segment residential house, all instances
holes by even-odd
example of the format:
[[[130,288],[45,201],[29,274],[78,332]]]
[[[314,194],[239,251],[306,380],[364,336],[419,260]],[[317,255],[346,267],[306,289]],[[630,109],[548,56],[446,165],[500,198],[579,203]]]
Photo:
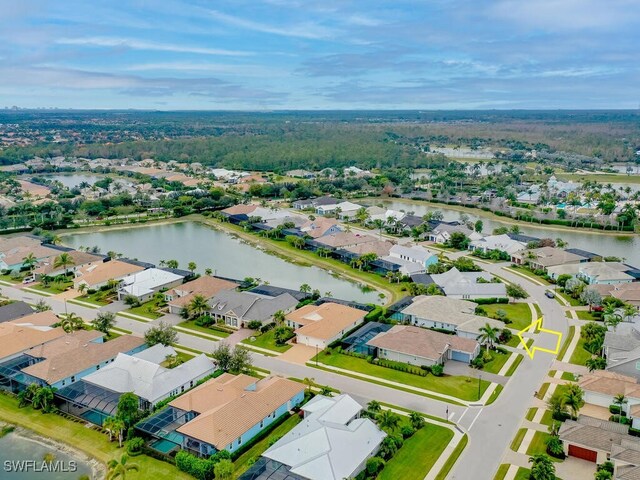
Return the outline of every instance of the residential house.
[[[141,302],[148,301],[157,293],[163,290],[180,285],[184,280],[185,276],[174,273],[162,269],[150,268],[122,278],[118,293],[118,299],[121,300],[128,296],[133,296]]]
[[[398,223],[401,229],[407,231],[405,230],[410,230],[421,225],[425,222],[422,217],[415,215],[406,214],[400,219]]]
[[[488,253],[495,250],[501,251],[506,253],[512,255],[526,247],[526,243],[511,238],[506,234],[502,234],[500,235],[491,235],[483,237],[480,239],[470,242],[469,250],[479,250],[484,253]]]
[[[516,202],[522,203],[536,205],[540,202],[541,196],[541,191],[539,185],[532,185],[526,190],[518,193],[516,197]]]
[[[313,220],[309,220],[302,225],[299,229],[303,234],[315,239],[328,235],[336,234],[342,231],[340,226],[336,220],[323,217],[317,217]]]
[[[427,234],[427,239],[432,242],[443,244],[449,240],[452,234],[456,232],[463,234],[473,241],[481,239],[482,235],[469,228],[468,227],[457,222],[436,222],[434,221],[429,223],[431,230]]]
[[[413,298],[412,303],[397,313],[393,314],[391,318],[403,321],[415,326],[447,330],[455,333],[459,336],[476,340],[480,334],[480,328],[488,324],[495,328],[504,328],[504,323],[490,318],[474,315],[477,304],[469,301],[440,296],[426,296],[422,295]]]
[[[343,169],[343,173],[345,177],[358,177],[356,178],[367,177],[372,176],[372,175],[370,171],[361,169],[355,166],[351,166]]]
[[[391,250],[395,244],[387,240],[375,240],[375,241],[354,245],[344,248],[345,251],[351,253],[354,257],[358,257],[364,255],[372,253],[380,257],[385,257],[390,255]]]
[[[60,250],[52,246],[42,244],[42,240],[37,237],[30,235],[23,235],[15,237],[0,238],[0,271],[18,271],[22,269],[24,265],[24,258],[32,254],[37,261],[41,261],[50,257],[60,254]]]
[[[568,248],[564,251],[578,255],[585,258],[589,261],[594,262],[599,262],[603,261],[603,256],[592,252],[577,248]]]
[[[635,278],[627,273],[630,267],[620,262],[590,262],[581,264],[576,277],[588,284],[621,284],[634,282]]]
[[[285,321],[286,325],[294,329],[296,336],[296,343],[316,347],[323,349],[332,343],[341,338],[348,332],[364,322],[364,318],[367,312],[347,306],[331,302],[327,302],[320,305],[306,305],[288,314]]]
[[[338,232],[340,233],[327,234],[315,240],[313,245],[317,245],[320,248],[327,248],[331,249],[346,248],[361,244],[375,242],[377,238],[367,235],[357,234],[349,232]]]
[[[366,208],[368,215],[368,219],[369,223],[374,222],[377,220],[381,220],[387,223],[391,219],[397,222],[399,222],[407,215],[403,212],[395,210],[382,208],[376,206],[373,206]]]
[[[316,207],[323,206],[335,205],[341,202],[340,200],[330,196],[323,196],[310,199],[297,200],[292,203],[293,208],[299,210],[311,209],[311,208],[315,209]]]
[[[628,283],[615,285],[609,293],[612,296],[627,303],[631,304],[637,307],[640,307],[640,282],[635,282],[633,283]]]
[[[193,280],[180,285],[169,290],[164,293],[165,299],[167,302],[170,314],[181,314],[183,310],[191,301],[196,295],[200,295],[209,300],[222,290],[231,290],[237,288],[240,284],[228,280],[208,275],[204,275]]]
[[[559,437],[562,441],[566,455],[578,458],[599,464],[609,460],[615,447],[623,447],[629,444],[640,445],[640,439],[628,434],[628,426],[619,423],[602,420],[584,415],[580,415],[577,420],[566,420],[562,425],[559,432]]]
[[[616,373],[640,378],[640,337],[640,326],[638,323],[624,322],[618,325],[615,330],[606,331],[602,349],[603,355],[607,360],[607,370]]]
[[[117,260],[111,260],[106,262],[100,261],[85,265],[75,271],[74,288],[77,289],[84,284],[88,290],[92,289],[96,290],[108,284],[110,280],[120,281],[127,277],[143,271],[146,267],[134,263]]]
[[[0,323],[15,320],[35,313],[32,307],[26,303],[21,301],[15,301],[2,306],[0,306]]]
[[[379,333],[372,339],[367,342],[368,346],[375,347],[376,351],[375,356],[382,359],[420,366],[444,365],[447,360],[457,360],[468,364],[480,353],[480,344],[475,340],[408,325],[395,325],[390,330]]]
[[[45,343],[31,348],[11,360],[0,364],[0,384],[11,384],[12,391],[19,391],[31,384],[52,387],[58,389],[71,384],[107,365],[114,360],[118,353],[135,353],[146,348],[144,340],[130,335],[125,335],[107,342],[103,341],[104,334],[94,330],[79,330],[56,338]]]
[[[206,355],[201,354],[171,369],[162,366],[168,356],[177,355],[173,348],[158,344],[145,350],[132,354],[118,353],[115,359],[106,366],[76,382],[57,391],[55,396],[64,402],[59,409],[63,411],[85,419],[100,426],[104,419],[116,413],[119,398],[123,393],[132,392],[139,398],[139,410],[148,410],[164,399],[178,395],[195,386],[198,381],[213,373],[215,369],[212,361]]]
[[[316,206],[316,214],[321,215],[336,214],[337,217],[344,220],[349,219],[355,217],[356,212],[362,208],[362,206],[348,201],[344,201],[339,203],[331,205],[322,205]]]
[[[342,480],[346,478],[355,478],[366,466],[366,462],[378,452],[381,442],[386,436],[371,419],[359,417],[363,408],[352,398],[344,393],[333,397],[317,395],[301,408],[304,415],[304,419],[264,452],[261,457],[240,479],[270,478],[318,480]]]
[[[251,321],[258,321],[265,325],[272,322],[274,314],[279,311],[290,313],[299,303],[297,299],[288,293],[284,293],[275,297],[259,295],[249,292],[238,292],[231,290],[221,290],[208,301],[211,308],[210,315],[215,321],[222,321],[228,326],[235,328],[246,328]]]
[[[632,427],[636,428],[640,428],[640,385],[637,378],[615,373],[611,371],[601,370],[595,370],[595,371],[582,375],[579,381],[580,386],[584,392],[584,401],[588,404],[594,405],[608,409],[611,405],[615,405],[614,401],[616,396],[621,394],[625,396],[627,402],[622,405],[622,409],[632,421]]]
[[[33,272],[37,279],[44,275],[51,276],[56,276],[69,273],[74,273],[85,266],[103,262],[106,257],[102,255],[98,255],[86,252],[71,250],[67,252],[61,252],[39,261]],[[67,253],[71,261],[72,264],[64,267],[56,266],[56,261],[62,253]]]
[[[581,187],[581,184],[572,182],[573,181],[566,182],[558,180],[553,174],[549,179],[547,183],[548,190],[552,195],[556,195],[561,198],[566,198],[568,194],[576,191]]]
[[[315,173],[307,170],[301,169],[297,169],[295,170],[291,170],[287,172],[286,173],[287,176],[295,178],[312,179],[316,177]]]
[[[0,361],[8,360],[20,355],[27,350],[62,336],[66,334],[61,327],[53,328],[52,326],[60,321],[57,317],[51,310],[24,316],[17,319],[0,323]]]
[[[443,292],[447,297],[466,300],[470,299],[487,298],[507,298],[505,283],[492,281],[495,277],[485,272],[460,272],[455,266],[445,273],[439,274],[432,274],[431,279]]]
[[[208,457],[218,451],[225,450],[232,453],[242,448],[255,437],[303,401],[305,388],[301,383],[276,376],[270,376],[259,380],[244,374],[236,375],[225,373],[218,377],[207,381],[170,402],[169,406],[135,426],[139,431],[198,456]]]
[[[400,265],[399,271],[403,274],[408,276],[420,273],[426,273],[429,266],[438,263],[439,258],[437,253],[419,245],[410,246],[402,245],[394,245],[390,250],[389,255],[382,257],[382,260]]]
[[[543,247],[534,249],[526,249],[511,254],[511,261],[516,264],[521,265],[528,264],[533,270],[542,270],[546,271],[547,268],[560,265],[575,264],[587,262],[586,258],[556,247]]]

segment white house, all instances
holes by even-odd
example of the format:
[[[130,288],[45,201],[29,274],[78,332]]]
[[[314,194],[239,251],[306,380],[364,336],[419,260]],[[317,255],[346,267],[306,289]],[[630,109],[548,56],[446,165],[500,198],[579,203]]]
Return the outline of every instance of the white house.
[[[150,268],[134,274],[122,279],[120,288],[118,292],[118,299],[123,300],[126,296],[131,295],[135,297],[142,302],[146,301],[152,298],[154,294],[164,289],[168,289],[182,284],[185,277],[165,270],[154,268]]]
[[[474,240],[470,242],[469,249],[472,250],[479,250],[485,253],[495,250],[503,251],[511,255],[526,248],[526,243],[511,239],[506,233],[501,235],[492,235],[484,237],[478,240]]]
[[[505,284],[500,282],[494,283],[491,281],[494,277],[485,272],[460,272],[457,268],[453,267],[447,272],[440,274],[432,274],[431,277],[435,284],[438,285],[447,297],[466,300],[470,299],[485,298],[507,298],[506,289]]]
[[[400,273],[407,275],[411,275],[421,273],[425,273],[430,265],[438,263],[438,254],[419,245],[413,246],[395,245],[390,248],[389,255],[382,257],[383,260],[397,264],[401,266]]]

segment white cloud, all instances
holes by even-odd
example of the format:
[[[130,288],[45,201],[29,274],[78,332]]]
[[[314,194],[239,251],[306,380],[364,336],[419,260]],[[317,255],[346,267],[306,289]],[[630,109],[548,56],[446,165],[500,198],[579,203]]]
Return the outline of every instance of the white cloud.
[[[85,37],[83,38],[63,38],[56,41],[56,43],[66,45],[96,46],[101,47],[118,47],[138,50],[161,51],[183,53],[192,53],[206,55],[237,56],[245,56],[254,55],[252,52],[213,48],[161,43],[127,38],[103,37]]]

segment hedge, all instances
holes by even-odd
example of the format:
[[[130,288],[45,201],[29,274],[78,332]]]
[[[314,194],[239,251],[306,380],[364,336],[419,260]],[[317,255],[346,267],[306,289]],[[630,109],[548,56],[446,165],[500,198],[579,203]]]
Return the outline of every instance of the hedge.
[[[510,299],[506,298],[500,298],[492,297],[490,298],[483,298],[473,299],[472,301],[477,304],[479,305],[490,304],[508,304]]]

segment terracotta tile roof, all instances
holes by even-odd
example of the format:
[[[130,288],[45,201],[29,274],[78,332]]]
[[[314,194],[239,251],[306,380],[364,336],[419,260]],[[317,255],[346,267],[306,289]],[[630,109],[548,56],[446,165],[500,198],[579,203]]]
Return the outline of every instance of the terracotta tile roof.
[[[287,315],[285,318],[303,326],[297,329],[295,333],[299,335],[304,335],[325,340],[332,338],[337,334],[357,321],[364,318],[366,312],[355,308],[331,302],[328,302],[318,306],[314,305],[307,305]]]
[[[94,285],[98,285],[106,282],[112,279],[120,279],[124,277],[144,270],[144,267],[117,260],[112,260],[108,262],[98,262],[86,265],[77,270],[74,282],[76,286],[82,283],[86,283],[90,287]]]
[[[94,262],[98,263],[103,261],[103,257],[98,255],[74,250],[74,251],[67,252],[73,261],[72,266],[79,267]],[[36,273],[45,275],[55,271],[63,270],[62,268],[54,266],[56,258],[63,252],[58,252],[58,253],[40,261],[34,271]]]
[[[169,305],[182,307],[188,304],[195,295],[203,295],[207,300],[214,296],[221,290],[230,290],[239,286],[237,283],[215,277],[205,275],[167,291],[167,295],[178,297],[168,302]]]
[[[32,354],[32,350],[25,352],[29,355],[45,357],[45,360],[23,369],[24,372],[52,384],[69,377],[117,356],[121,352],[127,352],[146,343],[143,339],[130,335],[122,336],[104,343],[91,343],[90,340],[67,342],[68,335],[57,339],[33,350],[34,354],[41,349],[46,351],[44,355]],[[56,346],[55,351],[51,344],[63,344]]]
[[[39,327],[49,327],[54,324],[59,322],[59,319],[53,311],[49,310],[42,312],[37,312],[11,321],[10,323],[17,324],[27,324]]]
[[[618,394],[624,394],[625,396],[640,399],[640,386],[636,378],[619,374],[605,370],[597,370],[593,372],[583,375],[578,383],[583,390],[614,396]]]
[[[218,449],[223,449],[280,407],[288,402],[291,398],[304,391],[304,385],[281,377],[274,377],[263,378],[257,382],[255,391],[246,390],[242,392],[240,396],[226,403],[217,405],[213,404],[211,408],[176,430],[181,433],[213,445]]]
[[[0,359],[22,352],[28,349],[55,339],[66,334],[61,328],[50,329],[52,328],[25,325],[9,322],[0,323]],[[21,321],[28,317],[24,317]]]
[[[235,215],[244,214],[248,215],[254,212],[258,205],[252,204],[239,204],[226,208],[220,212],[230,215]]]
[[[193,411],[199,413],[203,413],[208,410],[214,409],[229,402],[230,401],[240,397],[247,387],[256,383],[258,379],[244,374],[234,375],[225,373],[214,379],[208,381],[170,402],[170,405],[185,411]]]
[[[442,333],[418,327],[402,325],[396,325],[389,330],[380,333],[366,344],[384,349],[434,360],[438,360],[445,351],[450,348],[457,351],[472,353],[476,350],[478,344],[475,340]]]
[[[323,236],[316,240],[317,242],[330,247],[338,248],[361,244],[365,243],[369,243],[377,241],[374,237],[367,235],[360,235],[349,232],[340,232]]]
[[[385,241],[376,241],[368,243],[359,244],[354,246],[347,247],[345,250],[360,255],[371,253],[375,253],[379,257],[388,256],[394,244],[388,241],[384,240]]]

